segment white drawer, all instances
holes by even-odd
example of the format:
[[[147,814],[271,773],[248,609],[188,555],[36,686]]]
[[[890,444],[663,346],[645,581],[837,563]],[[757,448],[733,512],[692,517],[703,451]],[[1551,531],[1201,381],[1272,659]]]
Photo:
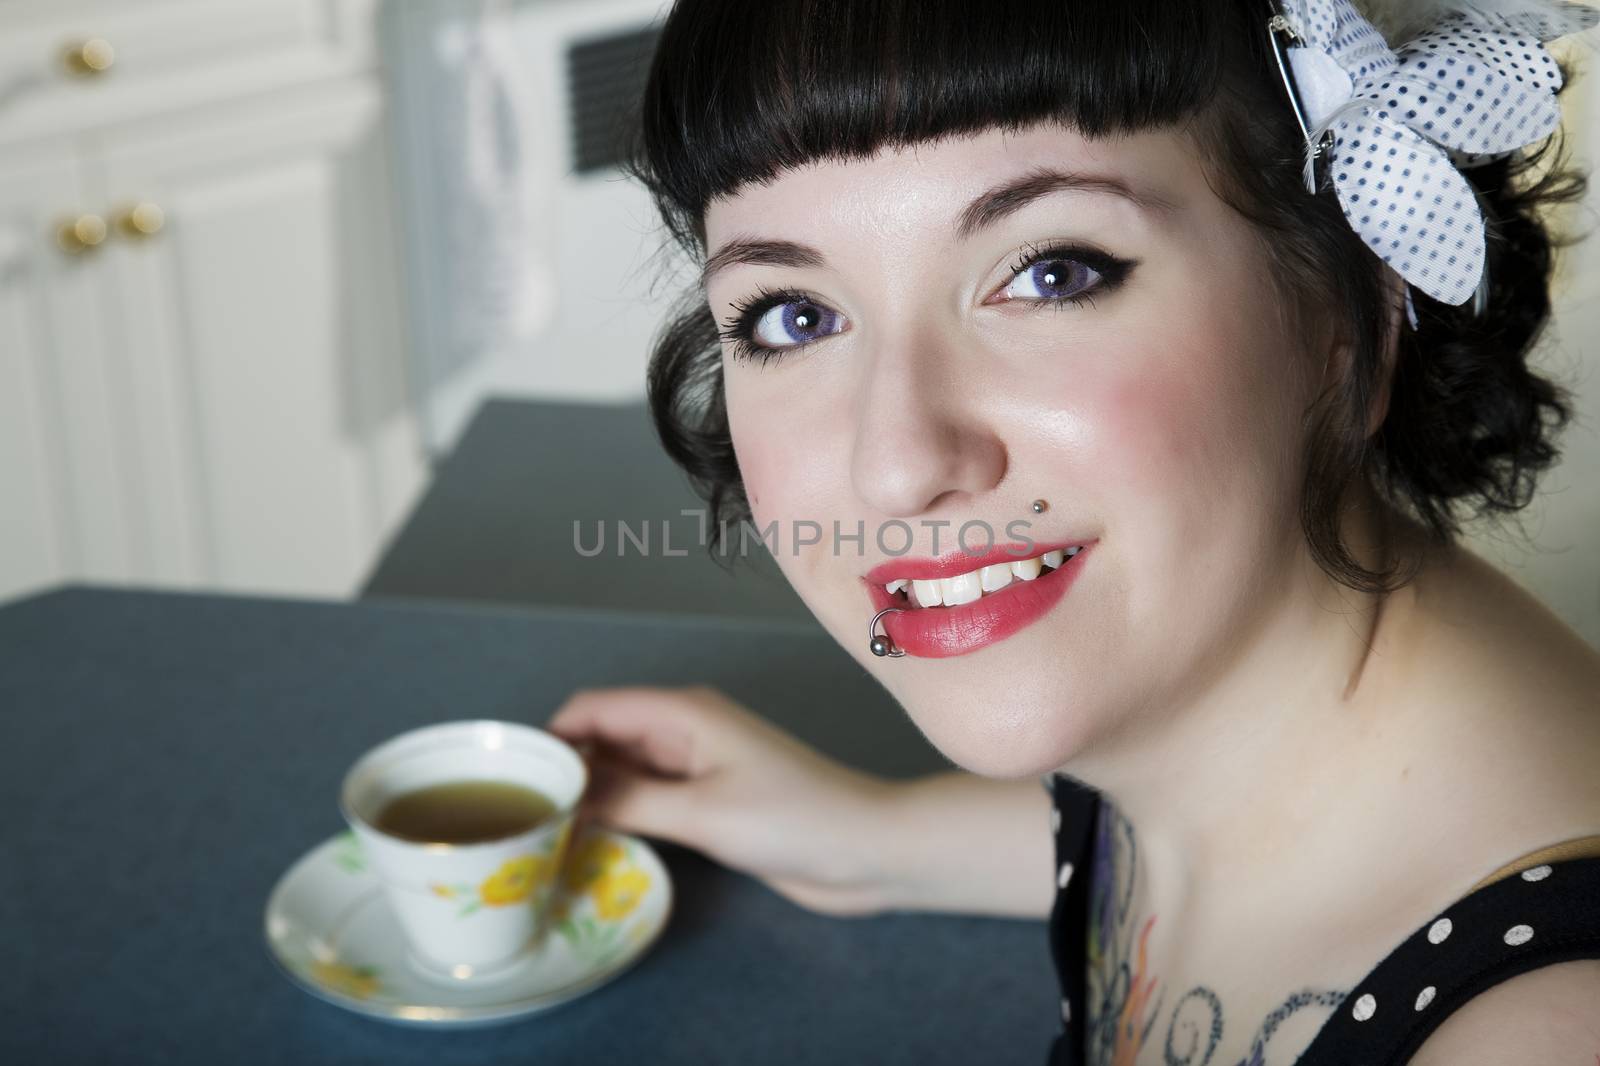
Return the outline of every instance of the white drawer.
[[[248,60],[260,54],[314,44],[328,33],[327,0],[148,0],[122,3],[99,2],[19,4],[0,5],[0,83],[19,79],[102,85],[109,91],[128,81],[168,74],[184,66]],[[73,74],[64,58],[68,50],[94,38],[108,42],[113,53],[111,67],[96,75]]]
[[[0,0],[0,142],[124,121],[141,113],[228,93],[314,77],[330,68],[366,64],[372,59],[375,0]],[[108,44],[111,64],[101,71],[74,70],[68,54],[91,40]]]

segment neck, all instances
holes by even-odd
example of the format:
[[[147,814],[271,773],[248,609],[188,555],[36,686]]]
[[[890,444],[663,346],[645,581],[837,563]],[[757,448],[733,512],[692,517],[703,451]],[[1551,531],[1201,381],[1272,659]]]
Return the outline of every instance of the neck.
[[[1271,610],[1260,612],[1232,658],[1165,707],[1130,716],[1061,769],[1102,792],[1120,820],[1134,831],[1142,884],[1134,887],[1151,912],[1183,915],[1215,896],[1237,911],[1252,897],[1294,898],[1293,871],[1283,869],[1284,859],[1305,851],[1305,840],[1315,840],[1320,856],[1372,851],[1374,825],[1390,817],[1388,806],[1369,804],[1362,797],[1388,794],[1414,748],[1401,740],[1408,726],[1404,653],[1415,595],[1410,586],[1385,596],[1358,593],[1331,581],[1303,551],[1289,552],[1278,574],[1262,574],[1262,589],[1275,591]],[[1369,569],[1390,559],[1394,550],[1368,508],[1352,508],[1346,538],[1354,556]],[[1394,545],[1420,546],[1412,532]]]
[[[1114,731],[1094,737],[1061,771],[1101,791],[1104,801],[1093,860],[1087,952],[1091,1044],[1106,1052],[1089,1061],[1135,1061],[1122,1054],[1134,1029],[1170,1041],[1221,1023],[1222,1013],[1262,1028],[1249,1039],[1302,1048],[1350,986],[1445,901],[1465,893],[1510,856],[1600,829],[1600,786],[1592,773],[1600,742],[1591,693],[1600,682],[1600,660],[1505,578],[1467,552],[1431,549],[1417,526],[1399,519],[1384,552],[1368,526],[1356,525],[1345,541],[1368,569],[1396,560],[1416,580],[1385,597],[1365,596],[1333,583],[1305,556],[1260,577],[1261,601],[1270,605],[1225,654],[1211,657],[1211,677],[1187,678],[1180,693],[1162,693],[1157,709],[1125,716]],[[1540,684],[1527,686],[1507,672],[1507,655]],[[1529,706],[1506,713],[1523,691]]]

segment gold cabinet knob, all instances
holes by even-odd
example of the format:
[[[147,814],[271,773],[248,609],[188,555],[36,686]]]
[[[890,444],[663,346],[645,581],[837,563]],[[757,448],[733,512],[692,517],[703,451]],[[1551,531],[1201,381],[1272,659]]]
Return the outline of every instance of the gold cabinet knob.
[[[99,215],[86,213],[61,224],[57,232],[58,245],[65,251],[72,254],[80,254],[94,249],[104,241],[108,232],[105,220]]]
[[[120,234],[130,239],[143,240],[155,235],[163,228],[165,219],[164,213],[160,206],[152,202],[141,201],[121,211],[117,216],[116,227]]]
[[[69,72],[78,75],[98,75],[111,68],[115,60],[115,51],[109,42],[101,38],[94,38],[70,44],[64,49],[63,64]]]

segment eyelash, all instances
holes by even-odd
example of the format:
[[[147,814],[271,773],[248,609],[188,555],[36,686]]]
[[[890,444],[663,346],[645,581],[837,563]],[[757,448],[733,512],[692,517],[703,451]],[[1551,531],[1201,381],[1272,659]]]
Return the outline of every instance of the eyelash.
[[[1016,263],[1011,267],[1013,278],[1041,262],[1059,259],[1072,260],[1090,268],[1100,275],[1100,282],[1078,294],[1051,299],[1032,298],[1016,301],[1032,305],[1031,311],[1048,309],[1061,310],[1066,306],[1095,305],[1095,295],[1111,293],[1121,286],[1137,263],[1088,247],[1069,243],[1040,246],[1029,243],[1023,246]],[[731,345],[736,360],[756,360],[763,366],[771,360],[799,352],[827,338],[781,348],[760,347],[753,342],[756,325],[767,312],[786,303],[822,303],[809,294],[788,288],[774,290],[761,287],[749,299],[733,303],[733,314],[722,324],[717,336]]]

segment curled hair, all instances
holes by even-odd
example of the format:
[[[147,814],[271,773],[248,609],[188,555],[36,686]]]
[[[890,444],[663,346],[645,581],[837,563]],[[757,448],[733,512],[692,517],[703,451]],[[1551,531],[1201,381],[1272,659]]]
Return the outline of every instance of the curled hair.
[[[1302,416],[1306,434],[1300,522],[1312,555],[1332,579],[1359,591],[1387,592],[1411,579],[1364,567],[1343,543],[1340,516],[1349,490],[1364,483],[1396,513],[1410,513],[1436,545],[1454,542],[1465,518],[1526,508],[1541,473],[1559,458],[1554,438],[1572,418],[1572,393],[1536,372],[1527,362],[1550,317],[1550,283],[1558,241],[1541,212],[1584,196],[1588,177],[1567,165],[1560,132],[1530,151],[1463,172],[1476,191],[1488,223],[1488,298],[1485,316],[1413,293],[1420,327],[1390,333],[1395,310],[1388,268],[1350,226],[1330,185],[1308,195],[1302,177],[1304,138],[1294,119],[1267,40],[1265,4],[1244,0],[1124,0],[1115,4],[995,5],[968,0],[677,0],[664,25],[644,95],[637,141],[625,170],[647,187],[671,240],[700,262],[705,254],[704,212],[711,200],[816,161],[865,159],[880,150],[996,129],[1014,131],[1053,122],[1092,138],[1170,128],[1189,135],[1215,192],[1254,225],[1288,319],[1303,337],[1337,327],[1350,357],[1326,368],[1319,396]],[[655,340],[648,377],[648,396],[661,441],[711,507],[713,525],[750,516],[727,422],[717,325],[697,285]],[[1388,409],[1374,434],[1370,425],[1388,379]]]

